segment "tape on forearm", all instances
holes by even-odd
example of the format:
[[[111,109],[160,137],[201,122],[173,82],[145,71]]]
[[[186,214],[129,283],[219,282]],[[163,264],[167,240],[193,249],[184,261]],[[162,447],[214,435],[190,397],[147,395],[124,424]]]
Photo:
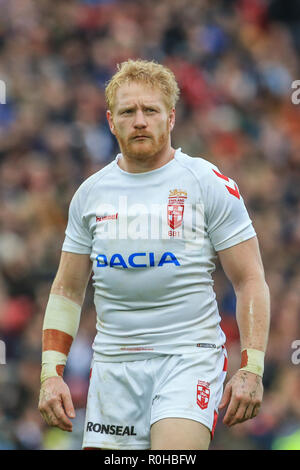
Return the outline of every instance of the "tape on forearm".
[[[63,372],[72,343],[77,333],[80,320],[81,308],[78,304],[63,296],[50,294],[45,314],[43,326],[42,351],[42,361],[41,382],[43,383],[47,378],[55,376],[62,376]]]
[[[254,349],[244,349],[241,354],[241,363],[240,370],[243,370],[251,372],[256,374],[262,377],[263,376],[264,368],[264,359],[265,353],[262,351]]]

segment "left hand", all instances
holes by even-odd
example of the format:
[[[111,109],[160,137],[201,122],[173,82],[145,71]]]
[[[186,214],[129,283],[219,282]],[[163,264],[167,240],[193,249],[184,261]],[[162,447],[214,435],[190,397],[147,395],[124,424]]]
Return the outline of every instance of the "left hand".
[[[255,417],[258,413],[262,402],[263,392],[262,378],[254,373],[239,369],[227,384],[220,404],[218,409],[223,409],[227,405],[229,406],[223,419],[223,423],[230,426],[240,423]]]

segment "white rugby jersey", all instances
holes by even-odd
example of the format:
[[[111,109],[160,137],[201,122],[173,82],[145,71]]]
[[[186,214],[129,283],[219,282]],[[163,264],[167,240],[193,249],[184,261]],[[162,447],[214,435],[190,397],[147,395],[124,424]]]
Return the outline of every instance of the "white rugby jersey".
[[[221,347],[225,341],[225,336],[220,326],[220,317],[213,287],[212,273],[215,268],[216,252],[230,247],[255,236],[255,232],[236,183],[222,174],[217,167],[204,159],[191,157],[177,149],[172,160],[160,168],[145,173],[128,173],[119,168],[118,161],[122,155],[118,154],[115,160],[86,180],[76,192],[70,204],[68,224],[62,250],[80,254],[89,254],[93,264],[93,283],[95,290],[94,300],[97,313],[97,333],[93,343],[94,359],[102,361],[121,361],[141,359],[162,354],[178,354],[197,351],[202,347]]]

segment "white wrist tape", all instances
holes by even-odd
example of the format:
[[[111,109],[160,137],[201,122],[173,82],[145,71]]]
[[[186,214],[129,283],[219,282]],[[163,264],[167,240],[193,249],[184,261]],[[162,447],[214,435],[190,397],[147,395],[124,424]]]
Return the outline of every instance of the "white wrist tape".
[[[66,363],[68,354],[72,343],[77,333],[80,321],[81,307],[70,299],[60,295],[50,294],[45,314],[43,326],[43,337],[42,360],[41,382],[43,383],[47,378],[54,376],[62,376],[64,367]]]
[[[244,349],[241,354],[241,365],[240,370],[243,370],[251,372],[256,374],[262,377],[263,376],[264,368],[264,359],[265,353],[262,351],[254,349]]]

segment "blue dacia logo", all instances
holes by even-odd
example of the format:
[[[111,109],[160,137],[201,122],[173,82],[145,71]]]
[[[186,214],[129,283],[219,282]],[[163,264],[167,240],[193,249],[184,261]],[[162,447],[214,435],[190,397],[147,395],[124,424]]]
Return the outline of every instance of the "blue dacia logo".
[[[172,263],[176,266],[181,266],[178,260],[174,254],[170,252],[165,252],[160,258],[159,262],[155,264],[155,257],[153,251],[148,253],[133,253],[129,255],[128,260],[125,261],[124,257],[120,253],[116,253],[112,255],[110,259],[104,254],[97,255],[96,259],[97,263],[97,267],[119,267],[128,268],[129,266],[133,268],[142,268],[158,266],[159,267],[163,266],[164,264],[168,264]]]

